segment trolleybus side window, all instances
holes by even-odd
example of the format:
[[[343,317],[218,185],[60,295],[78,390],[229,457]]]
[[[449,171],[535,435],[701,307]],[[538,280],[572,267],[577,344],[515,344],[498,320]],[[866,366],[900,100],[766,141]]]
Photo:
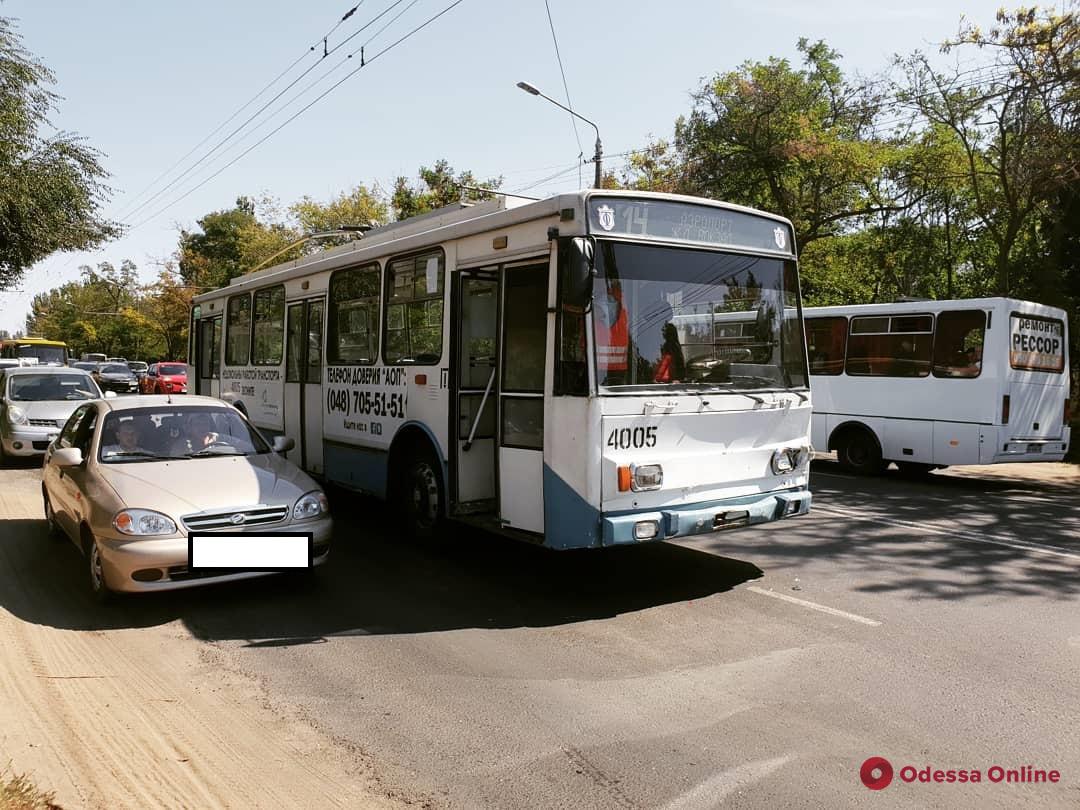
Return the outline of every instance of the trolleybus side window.
[[[846,374],[857,376],[923,377],[930,374],[933,339],[933,316],[925,314],[917,315],[857,317],[851,319],[847,353]]]
[[[283,358],[285,302],[285,293],[283,285],[254,292],[253,338],[252,365],[279,365]]]
[[[251,302],[250,295],[244,294],[230,297],[227,304],[226,333],[226,348],[225,365],[247,365],[249,356],[251,325]]]
[[[842,316],[806,319],[807,343],[811,375],[839,375],[843,372],[848,328],[847,318]]]
[[[416,364],[433,365],[439,363],[442,354],[444,281],[445,259],[441,249],[390,261],[387,268],[386,339],[384,349],[384,359],[387,364]]]
[[[375,263],[361,267],[349,268],[337,271],[331,276],[329,284],[328,347],[329,364],[349,364],[370,365],[376,362],[379,349],[379,334],[380,272],[379,265]]]
[[[953,378],[977,378],[981,372],[986,316],[983,310],[959,310],[940,313],[937,318],[934,349],[933,371],[934,377]]]

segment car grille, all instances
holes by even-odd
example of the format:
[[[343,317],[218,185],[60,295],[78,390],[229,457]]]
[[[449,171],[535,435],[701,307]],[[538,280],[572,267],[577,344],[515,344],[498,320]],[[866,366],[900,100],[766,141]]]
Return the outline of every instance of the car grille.
[[[190,531],[219,530],[241,530],[247,527],[277,523],[285,519],[291,510],[289,506],[258,506],[211,513],[200,513],[182,516],[181,520],[186,528]],[[243,521],[236,522],[232,519],[237,515],[243,515]]]
[[[29,419],[29,425],[37,427],[59,427],[57,420],[46,419]]]

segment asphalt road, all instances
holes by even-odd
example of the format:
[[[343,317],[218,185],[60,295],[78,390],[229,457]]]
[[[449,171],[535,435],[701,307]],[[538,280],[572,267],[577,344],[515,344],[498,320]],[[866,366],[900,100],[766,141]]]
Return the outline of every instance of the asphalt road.
[[[848,478],[827,462],[815,462],[813,514],[760,529],[714,535],[687,543],[556,554],[490,536],[459,532],[441,545],[420,548],[401,541],[381,504],[338,494],[333,499],[339,528],[331,561],[312,582],[275,578],[94,606],[82,591],[80,556],[72,545],[49,545],[40,521],[0,514],[0,609],[25,627],[108,640],[119,653],[150,642],[212,663],[211,671],[252,686],[235,701],[235,712],[255,711],[245,700],[278,718],[247,756],[295,728],[317,739],[332,766],[364,773],[366,786],[393,802],[460,808],[606,807],[681,810],[712,807],[998,807],[1080,806],[1080,488],[1079,481],[1003,477]],[[989,768],[1029,766],[1061,772],[1058,784],[993,784]],[[979,783],[905,783],[901,769],[980,770]],[[881,793],[860,783],[860,765],[875,754],[890,760],[896,776]],[[37,493],[36,469],[0,469],[0,492]],[[337,796],[346,807],[366,803],[359,793]],[[225,729],[234,721],[226,706],[218,720]],[[134,667],[165,666],[146,655]]]

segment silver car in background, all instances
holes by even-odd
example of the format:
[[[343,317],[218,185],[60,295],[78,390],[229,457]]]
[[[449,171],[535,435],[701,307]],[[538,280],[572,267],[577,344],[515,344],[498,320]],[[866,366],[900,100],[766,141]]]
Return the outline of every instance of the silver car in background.
[[[256,555],[301,537],[305,568],[322,564],[328,557],[332,526],[326,494],[309,476],[281,455],[293,446],[292,440],[279,436],[270,444],[237,410],[216,398],[184,396],[182,400],[161,395],[100,400],[84,404],[74,413],[46,454],[42,482],[45,515],[54,533],[67,535],[85,554],[91,592],[102,602],[115,592],[168,590],[268,574],[259,564],[230,564],[228,569],[192,566],[191,557],[198,537],[220,549],[249,548]]]
[[[84,371],[70,368],[41,366],[0,368],[0,462],[7,456],[20,457],[42,455],[76,408],[85,401],[101,398],[102,392],[91,376]]]

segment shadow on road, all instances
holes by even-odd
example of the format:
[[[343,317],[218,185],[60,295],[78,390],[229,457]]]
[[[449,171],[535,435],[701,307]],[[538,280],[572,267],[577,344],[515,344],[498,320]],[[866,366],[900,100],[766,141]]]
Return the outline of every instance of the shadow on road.
[[[742,548],[736,535],[721,535],[697,545],[718,554],[736,553],[771,573],[798,575],[806,585],[805,569],[812,562],[828,562],[861,583],[855,590],[874,593],[900,593],[916,599],[962,600],[971,598],[1036,596],[1070,600],[1080,595],[1077,558],[1045,553],[1008,544],[1016,540],[1042,544],[1071,553],[1080,553],[1080,491],[1044,487],[1037,481],[960,478],[937,475],[914,479],[893,471],[875,477],[854,477],[840,473],[837,465],[815,460],[810,482],[815,498],[810,516],[763,527],[762,536],[748,537]]]
[[[97,606],[86,593],[83,557],[71,543],[49,541],[42,521],[0,521],[0,593],[0,606],[27,621],[61,628],[86,630],[157,625],[181,619],[195,635],[206,640],[245,639],[260,647],[318,642],[335,635],[419,633],[467,628],[543,627],[591,620],[714,595],[764,575],[755,565],[663,543],[624,548],[556,553],[480,532],[458,529],[456,537],[441,546],[417,546],[385,529],[386,506],[356,498],[352,518],[338,520],[331,560],[310,578],[285,575],[168,593],[134,595],[108,607]]]

